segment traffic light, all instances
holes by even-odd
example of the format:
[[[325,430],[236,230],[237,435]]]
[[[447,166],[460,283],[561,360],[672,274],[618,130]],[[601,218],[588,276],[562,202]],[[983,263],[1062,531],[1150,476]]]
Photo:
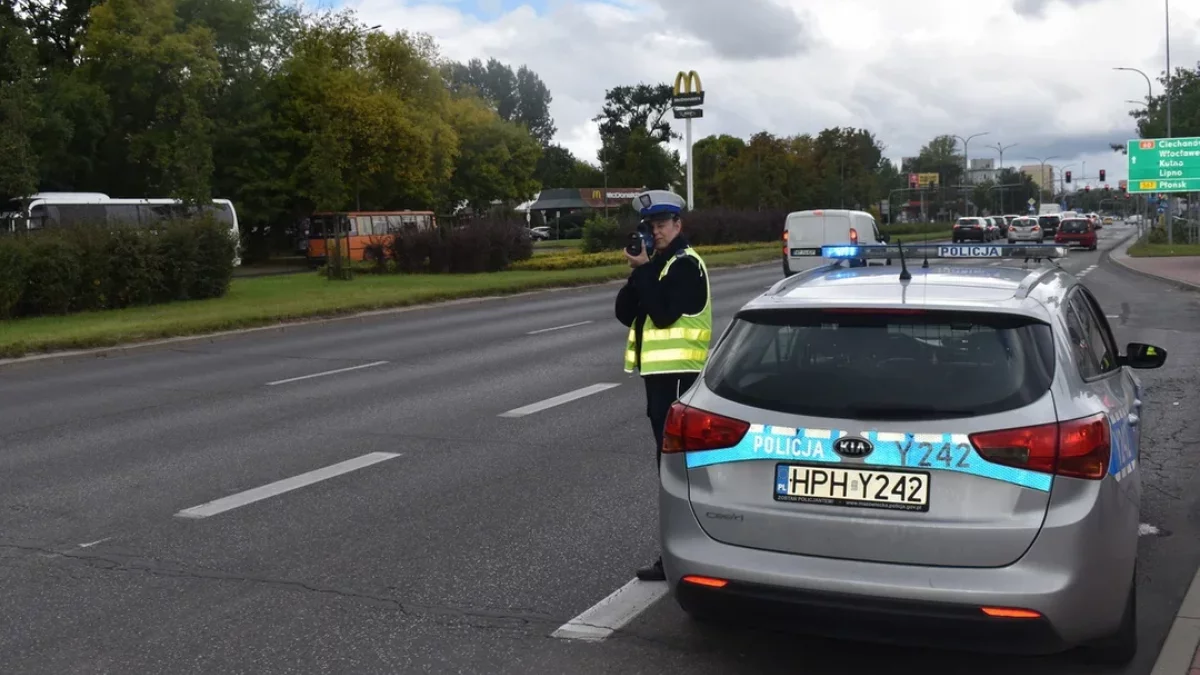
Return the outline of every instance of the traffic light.
[[[1099,180],[1103,183],[1106,179],[1106,171],[1102,169],[1100,170],[1099,171]]]
[[[1072,172],[1068,170],[1068,171],[1065,172],[1065,182],[1067,183],[1071,183],[1072,179]]]
[[[1090,185],[1086,185],[1084,189],[1085,189],[1085,193],[1090,193]]]

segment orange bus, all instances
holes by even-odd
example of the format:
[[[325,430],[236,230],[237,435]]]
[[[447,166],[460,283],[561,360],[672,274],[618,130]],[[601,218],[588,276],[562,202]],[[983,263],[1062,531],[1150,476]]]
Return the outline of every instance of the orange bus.
[[[375,244],[390,245],[394,234],[406,229],[424,230],[437,226],[433,211],[406,211],[391,211],[318,212],[309,217],[306,228],[307,232],[306,256],[311,264],[320,264],[324,262],[330,249],[334,246],[334,236],[340,233],[343,240],[343,251],[347,245],[351,260],[367,260],[367,245]]]

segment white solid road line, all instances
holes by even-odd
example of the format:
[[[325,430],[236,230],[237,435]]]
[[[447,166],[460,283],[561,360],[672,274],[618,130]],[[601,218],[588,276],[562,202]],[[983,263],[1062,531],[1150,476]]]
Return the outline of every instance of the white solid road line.
[[[566,329],[586,325],[594,322],[590,320],[559,326],[531,331],[526,334],[529,335],[534,335],[554,331]]]
[[[647,582],[634,578],[619,589],[567,623],[559,627],[551,636],[555,638],[591,641],[602,641],[627,624],[668,592],[667,582]]]
[[[393,453],[376,452],[365,455],[229,496],[183,510],[175,514],[177,517],[193,519],[205,518],[278,495],[400,456]]]
[[[266,386],[275,386],[315,378],[347,372],[364,369],[387,364],[387,361],[378,361],[372,363],[344,368],[281,380],[268,382]]]
[[[535,403],[508,411],[499,415],[499,417],[510,418],[522,417],[560,405],[619,386],[619,383],[598,383]]]

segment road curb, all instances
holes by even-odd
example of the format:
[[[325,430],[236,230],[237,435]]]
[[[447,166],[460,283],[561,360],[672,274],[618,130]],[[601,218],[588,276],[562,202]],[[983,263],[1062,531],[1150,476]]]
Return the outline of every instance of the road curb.
[[[1199,567],[1182,602],[1150,675],[1186,675],[1190,672],[1197,649],[1200,645],[1200,569]]]
[[[1104,253],[1101,261],[1107,261],[1128,272],[1144,278],[1168,284],[1182,290],[1195,291],[1200,291],[1200,285],[1195,284],[1137,269],[1124,263],[1119,259],[1112,256],[1113,252],[1119,250],[1124,254],[1138,236],[1135,232],[1120,244]]]
[[[531,296],[541,294],[592,289],[624,283],[620,278],[603,282],[569,286],[551,287],[513,293],[464,298],[375,310],[356,312],[333,316],[324,316],[280,321],[262,326],[127,343],[95,348],[55,351],[14,358],[0,358],[0,370],[49,362],[64,362],[92,358],[104,358],[138,351],[170,348],[191,343],[217,340],[270,331],[284,332],[299,328],[331,323],[368,319],[415,311]],[[714,271],[736,270],[778,265],[777,261],[715,267]]]

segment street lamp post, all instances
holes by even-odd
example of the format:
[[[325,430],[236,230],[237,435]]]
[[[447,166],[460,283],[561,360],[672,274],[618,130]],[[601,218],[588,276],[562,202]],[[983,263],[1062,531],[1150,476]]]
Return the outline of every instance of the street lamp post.
[[[964,148],[964,172],[967,184],[971,184],[969,164],[969,141],[975,138],[986,135],[991,132],[981,132],[965,138],[957,135],[950,135],[954,138],[963,142]]]
[[[1003,171],[1004,167],[1003,157],[1006,150],[1017,146],[1017,143],[1007,145],[1003,145],[998,143],[995,145],[990,145],[985,147],[997,150],[999,154],[1000,166],[1000,171]],[[1001,191],[1000,197],[1001,205],[1001,211],[1005,211],[1004,204],[1004,191]]]
[[[1045,189],[1046,176],[1045,175],[1045,169],[1048,161],[1059,158],[1056,156],[1052,156],[1041,159],[1030,157],[1025,158],[1031,161],[1038,162],[1041,166],[1038,183],[1039,185],[1039,205],[1044,199],[1042,193]],[[1051,176],[1051,196],[1053,196],[1053,176]]]

